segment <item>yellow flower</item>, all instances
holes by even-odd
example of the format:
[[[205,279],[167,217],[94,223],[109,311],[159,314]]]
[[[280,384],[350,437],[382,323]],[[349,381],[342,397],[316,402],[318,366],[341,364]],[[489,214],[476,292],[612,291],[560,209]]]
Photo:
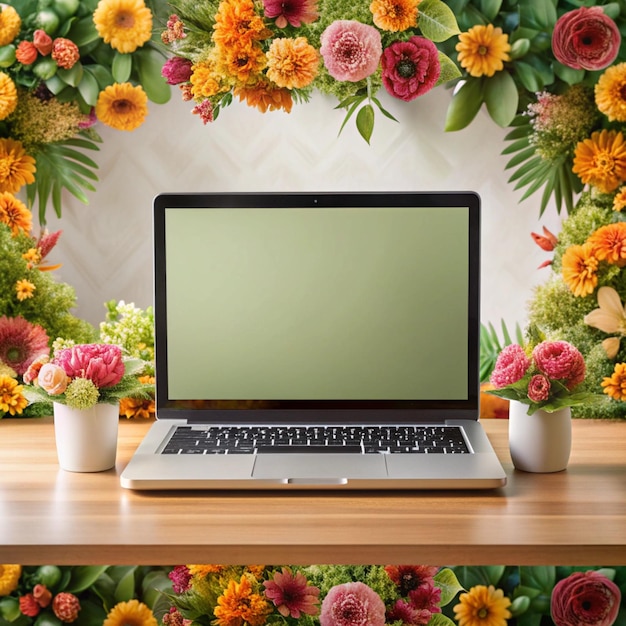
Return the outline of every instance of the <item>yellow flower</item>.
[[[11,377],[5,375],[0,377],[0,411],[12,415],[21,414],[24,408],[28,405],[28,401],[23,394],[23,386],[19,384],[17,380]],[[5,577],[4,576],[0,580],[1,585]],[[11,566],[0,566],[5,568]]]
[[[12,79],[5,72],[0,72],[0,120],[3,120],[16,110],[18,100],[17,89]]]
[[[20,565],[10,564],[0,564],[0,596],[5,596],[9,594],[17,588],[22,569]]]
[[[36,266],[41,262],[41,254],[38,248],[33,247],[28,250],[22,254],[22,258],[27,261],[27,268],[31,269]]]
[[[582,245],[571,245],[562,256],[562,272],[563,280],[575,296],[582,297],[591,294],[597,285],[598,278],[597,275],[598,261],[593,244],[587,242]]]
[[[613,199],[613,209],[616,211],[622,211],[626,205],[626,186],[620,189],[616,194]]]
[[[258,45],[248,44],[250,45],[234,46],[223,51],[223,61],[225,71],[237,82],[244,85],[249,84],[254,84],[255,80],[267,65],[267,57]]]
[[[626,121],[626,63],[621,63],[614,66],[608,67],[600,77],[595,87],[595,99],[598,109],[608,117],[609,121],[618,121],[622,122]]]
[[[17,193],[23,185],[35,182],[34,173],[36,170],[34,158],[26,154],[21,142],[6,138],[0,138],[0,192],[6,192]]]
[[[31,282],[26,279],[22,279],[17,281],[15,286],[17,297],[19,301],[23,301],[33,297],[36,286]]]
[[[229,87],[225,87],[221,81],[222,78],[216,69],[214,60],[205,60],[192,66],[192,72],[190,78],[192,96],[197,99],[208,98],[224,91],[228,91]]]
[[[510,60],[509,53],[510,47],[507,34],[503,33],[502,29],[491,24],[485,26],[479,24],[472,27],[467,32],[459,34],[459,41],[455,47],[458,53],[458,60],[462,67],[466,69],[471,76],[478,77],[485,76],[490,77],[504,68],[503,62]]]
[[[158,623],[151,609],[146,605],[135,599],[132,599],[126,602],[121,602],[115,605],[108,614],[102,626],[157,626]]]
[[[246,624],[250,626],[260,626],[265,623],[267,616],[272,609],[262,595],[254,592],[250,579],[243,574],[239,583],[235,580],[230,581],[227,588],[217,601],[217,605],[213,611],[216,618],[215,623],[221,626],[242,626]]]
[[[122,53],[131,53],[144,44],[150,39],[152,30],[152,13],[142,0],[100,0],[93,16],[93,20],[100,37],[113,48]]]
[[[419,0],[373,0],[369,7],[373,15],[373,20],[375,25],[382,30],[394,32],[400,32],[417,25],[417,21]]]
[[[583,183],[597,187],[600,192],[609,193],[617,189],[626,178],[626,144],[622,132],[604,130],[591,133],[591,137],[578,143],[575,149],[573,172],[577,174]]]
[[[505,597],[501,589],[496,589],[491,585],[487,587],[480,584],[471,588],[469,592],[461,594],[459,598],[460,602],[454,608],[455,617],[460,626],[506,626],[506,621],[512,615],[508,609],[511,603],[508,597]]]
[[[0,223],[5,223],[10,229],[13,236],[17,236],[20,232],[29,233],[32,226],[32,215],[24,203],[8,192],[0,192]]]
[[[140,126],[144,121],[148,113],[147,96],[141,86],[134,86],[129,83],[116,83],[109,86],[99,94],[95,109],[97,118],[105,124],[118,130],[132,131]]]
[[[605,377],[601,383],[604,393],[610,397],[618,401],[626,401],[626,363],[619,363],[614,366],[614,373],[609,377]]]
[[[608,334],[618,334],[622,336],[626,336],[626,307],[623,306],[619,295],[615,289],[611,287],[603,286],[598,290],[597,297],[599,308],[595,309],[583,317],[583,322]],[[602,344],[609,359],[614,359],[619,349],[620,341],[619,337],[611,337],[604,340]]]
[[[21,19],[15,8],[6,4],[0,4],[0,46],[4,46],[12,43],[19,33],[21,28]]]
[[[278,38],[273,41],[267,53],[268,66],[267,75],[277,86],[289,89],[305,87],[311,83],[318,73],[319,58],[316,49],[310,45],[305,37],[294,38]]]

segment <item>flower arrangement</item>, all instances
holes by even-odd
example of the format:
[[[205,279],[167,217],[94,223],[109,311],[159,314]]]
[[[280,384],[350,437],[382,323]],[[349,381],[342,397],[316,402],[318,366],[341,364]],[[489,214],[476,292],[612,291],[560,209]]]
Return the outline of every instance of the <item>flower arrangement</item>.
[[[493,387],[488,393],[528,405],[528,414],[532,416],[539,408],[552,413],[561,408],[590,402],[594,395],[583,389],[586,367],[583,356],[577,348],[565,341],[544,341],[524,347],[516,343],[512,343],[504,347],[498,356],[490,380]]]
[[[84,203],[88,202],[86,192],[95,190],[97,164],[86,154],[97,150],[101,139],[93,126],[98,121],[114,129],[131,131],[142,124],[148,112],[148,100],[162,104],[170,98],[170,89],[160,75],[162,60],[158,39],[153,42],[153,11],[141,0],[53,0],[46,2],[35,0],[8,0],[0,9],[0,187],[1,194],[16,194],[25,186],[29,207],[38,199],[39,223],[45,224],[46,205],[51,201],[57,215],[61,217],[62,191],[66,190]]]
[[[117,404],[122,398],[131,397],[150,399],[154,389],[152,384],[142,382],[139,377],[146,365],[142,360],[125,357],[120,346],[112,344],[94,343],[72,345],[68,347],[53,347],[52,359],[47,355],[40,357],[31,364],[24,375],[24,381],[27,385],[26,394],[29,400],[60,403],[76,409],[87,409],[99,403]]]

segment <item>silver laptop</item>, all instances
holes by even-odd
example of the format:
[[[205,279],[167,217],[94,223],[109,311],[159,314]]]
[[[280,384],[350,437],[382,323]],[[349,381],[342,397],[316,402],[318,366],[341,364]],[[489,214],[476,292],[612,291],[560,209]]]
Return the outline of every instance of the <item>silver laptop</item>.
[[[417,489],[498,488],[507,478],[479,422],[479,197],[473,193],[211,193],[158,195],[154,201],[154,249],[157,418],[121,476],[121,486],[134,489]]]

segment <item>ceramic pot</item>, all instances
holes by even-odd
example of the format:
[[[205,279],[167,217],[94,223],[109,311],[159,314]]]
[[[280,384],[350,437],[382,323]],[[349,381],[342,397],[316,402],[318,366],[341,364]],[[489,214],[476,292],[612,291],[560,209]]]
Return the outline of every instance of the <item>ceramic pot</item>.
[[[515,467],[526,472],[545,473],[557,472],[566,469],[568,464],[571,450],[571,410],[568,406],[551,413],[540,409],[532,415],[528,415],[528,405],[515,401],[511,401],[509,409],[509,446],[512,460]]]
[[[54,424],[57,453],[59,464],[62,469],[73,472],[97,472],[110,469],[115,466],[116,459],[119,417],[119,404],[98,404],[88,409],[75,409],[59,403],[54,403]]]

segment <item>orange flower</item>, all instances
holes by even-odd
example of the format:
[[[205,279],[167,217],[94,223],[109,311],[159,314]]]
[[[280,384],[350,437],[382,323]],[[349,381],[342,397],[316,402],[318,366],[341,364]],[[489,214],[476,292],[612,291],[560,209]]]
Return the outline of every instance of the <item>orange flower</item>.
[[[600,77],[595,87],[595,100],[599,111],[605,114],[609,121],[618,121],[622,122],[626,121],[626,63],[620,63],[614,66],[608,67]]]
[[[23,394],[23,386],[19,384],[17,380],[9,376],[3,375],[0,378],[0,411],[12,415],[21,414],[24,408],[28,405],[28,401]]]
[[[620,267],[626,265],[626,222],[617,222],[601,227],[590,236],[588,241],[594,246],[595,251],[595,255],[598,260],[605,260],[609,263],[619,265]]]
[[[17,236],[20,232],[29,233],[32,226],[32,214],[24,203],[8,192],[0,192],[0,223],[6,224],[11,230],[13,236]]]
[[[233,46],[239,46],[262,40],[270,36],[271,32],[266,28],[262,18],[255,13],[254,3],[250,0],[222,0],[215,17],[213,40],[217,45],[227,49]]]
[[[0,120],[7,118],[10,114],[14,112],[17,106],[18,98],[16,85],[8,74],[0,71]]]
[[[265,623],[267,616],[272,610],[270,606],[263,596],[254,592],[251,582],[244,574],[239,581],[231,580],[226,590],[218,599],[214,612],[216,619],[215,623],[221,626],[242,626],[246,624],[250,626],[260,626]]]
[[[134,86],[130,83],[115,83],[105,88],[99,95],[95,109],[96,117],[105,124],[117,130],[131,131],[142,125],[148,113],[147,96],[141,86]]]
[[[190,77],[191,91],[193,98],[208,98],[215,95],[221,91],[225,90],[221,84],[219,74],[217,74],[213,63],[209,62],[201,62],[192,66],[192,73]]]
[[[234,94],[239,97],[240,101],[245,101],[248,106],[255,107],[262,113],[275,110],[282,109],[288,113],[291,111],[293,103],[291,93],[287,90],[281,88],[277,89],[264,82],[260,82],[252,87],[240,88],[234,90]]]
[[[36,170],[34,158],[26,154],[21,142],[6,138],[0,139],[0,192],[6,192],[17,193],[23,185],[35,182],[34,173]]]
[[[15,286],[17,297],[19,301],[23,301],[32,298],[37,287],[31,282],[26,279],[22,279],[17,281]]]
[[[70,69],[80,60],[80,53],[77,45],[69,39],[63,38],[56,38],[53,43],[51,56],[56,62],[59,67],[63,69]]]
[[[583,183],[597,187],[603,193],[609,193],[617,189],[626,178],[626,142],[622,132],[605,130],[593,132],[591,137],[578,143],[575,150],[573,172],[577,174]]]
[[[273,41],[267,53],[268,67],[267,75],[277,86],[289,89],[298,88],[303,88],[310,84],[316,76],[318,71],[319,59],[316,49],[310,45],[305,37],[294,38],[278,38]]]
[[[626,363],[619,363],[614,366],[614,373],[609,377],[605,377],[601,383],[603,388],[603,392],[613,399],[620,401],[626,401]]]
[[[576,297],[582,297],[591,294],[597,285],[598,279],[597,274],[598,262],[593,244],[587,242],[582,245],[574,245],[569,247],[563,255],[562,260],[562,272],[563,280]]]
[[[502,29],[491,24],[485,25],[477,24],[467,31],[459,35],[459,41],[455,48],[458,53],[458,60],[462,67],[472,76],[477,77],[483,76],[492,77],[496,72],[504,69],[503,61],[510,61],[509,51],[511,47],[508,41],[508,35],[503,33]]]
[[[37,58],[38,52],[35,46],[32,42],[27,41],[23,41],[18,44],[15,54],[18,62],[24,65],[29,65],[33,63]]]
[[[267,59],[263,51],[256,45],[249,45],[235,46],[223,51],[223,56],[222,60],[224,68],[228,75],[232,77],[241,84],[245,84],[254,82],[255,77],[259,75],[267,65]]]
[[[617,193],[613,199],[613,209],[616,211],[622,211],[626,205],[626,186],[620,189]]]
[[[373,20],[375,25],[382,30],[394,32],[400,32],[417,25],[418,5],[421,0],[373,0],[369,7],[373,15]]]
[[[155,404],[154,399],[126,398],[122,398],[120,401],[120,407],[119,411],[120,415],[130,419],[131,418],[140,418],[149,419],[155,416]],[[151,376],[139,376],[139,381],[145,384],[155,384],[155,377]]]

